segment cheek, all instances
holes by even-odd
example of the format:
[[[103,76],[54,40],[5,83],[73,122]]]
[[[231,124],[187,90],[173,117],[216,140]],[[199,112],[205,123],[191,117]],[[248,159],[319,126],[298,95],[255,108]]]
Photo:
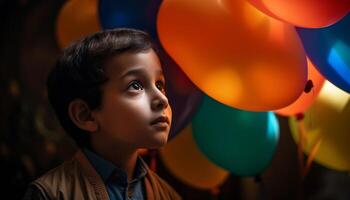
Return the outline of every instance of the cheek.
[[[150,117],[150,112],[148,104],[146,100],[141,99],[137,99],[137,101],[127,100],[116,102],[112,105],[106,106],[108,114],[108,119],[105,120],[107,126],[112,126],[115,131],[126,132],[134,130],[141,128],[147,123],[149,123]]]
[[[151,115],[149,103],[146,98],[141,98],[133,101],[131,100],[124,102],[124,104],[122,110],[122,112],[126,115],[128,116],[124,117],[129,120],[136,121],[137,121],[140,123],[145,123],[149,119]]]

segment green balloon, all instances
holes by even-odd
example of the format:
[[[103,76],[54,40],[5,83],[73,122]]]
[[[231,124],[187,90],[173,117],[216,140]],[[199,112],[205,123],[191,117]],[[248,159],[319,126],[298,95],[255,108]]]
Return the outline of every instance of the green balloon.
[[[252,112],[244,111],[232,108],[220,103],[206,95],[199,109],[192,122],[194,138],[199,148],[211,161],[234,174],[241,176],[254,176],[259,174],[267,168],[271,161],[277,146],[279,138],[279,126],[277,118],[273,112]]]

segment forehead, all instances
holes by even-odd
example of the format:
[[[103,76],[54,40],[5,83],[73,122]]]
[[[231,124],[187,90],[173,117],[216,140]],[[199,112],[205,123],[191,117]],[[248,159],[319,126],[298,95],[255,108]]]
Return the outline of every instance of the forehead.
[[[162,69],[161,64],[157,55],[152,48],[149,50],[137,53],[131,53],[127,52],[113,57],[106,63],[105,68],[106,73],[107,71],[107,76],[111,76],[121,78],[126,75],[130,74],[145,73],[149,75],[154,75],[162,74]]]

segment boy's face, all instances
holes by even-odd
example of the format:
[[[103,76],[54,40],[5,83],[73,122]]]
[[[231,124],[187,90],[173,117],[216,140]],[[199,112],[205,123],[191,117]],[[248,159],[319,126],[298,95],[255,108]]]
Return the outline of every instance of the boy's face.
[[[172,113],[168,100],[165,94],[165,81],[159,59],[154,50],[151,49],[144,52],[138,53],[125,53],[112,58],[106,65],[105,71],[109,79],[102,87],[102,100],[101,107],[93,112],[96,117],[99,127],[97,135],[94,136],[117,145],[121,145],[130,148],[156,148],[166,144],[171,125]]]

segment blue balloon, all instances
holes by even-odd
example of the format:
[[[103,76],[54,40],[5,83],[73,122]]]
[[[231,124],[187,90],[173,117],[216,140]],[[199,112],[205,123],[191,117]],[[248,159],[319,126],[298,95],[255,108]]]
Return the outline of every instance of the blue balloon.
[[[124,28],[130,28],[139,29],[148,32],[153,38],[157,38],[156,23],[157,19],[157,15],[160,5],[162,1],[160,0],[99,0],[99,13],[100,23],[103,29]]]
[[[297,28],[297,31],[302,41],[307,54],[316,67],[325,78],[338,87],[346,92],[350,93],[350,13],[342,19],[342,20],[335,24],[331,26],[325,28],[315,29]]]
[[[207,96],[205,96],[199,109],[192,122],[193,134],[195,140],[199,148],[212,162],[236,175],[243,176],[256,176],[263,172],[269,165],[275,152],[279,138],[279,126],[277,118],[273,112],[251,112],[235,109],[222,104]]]

